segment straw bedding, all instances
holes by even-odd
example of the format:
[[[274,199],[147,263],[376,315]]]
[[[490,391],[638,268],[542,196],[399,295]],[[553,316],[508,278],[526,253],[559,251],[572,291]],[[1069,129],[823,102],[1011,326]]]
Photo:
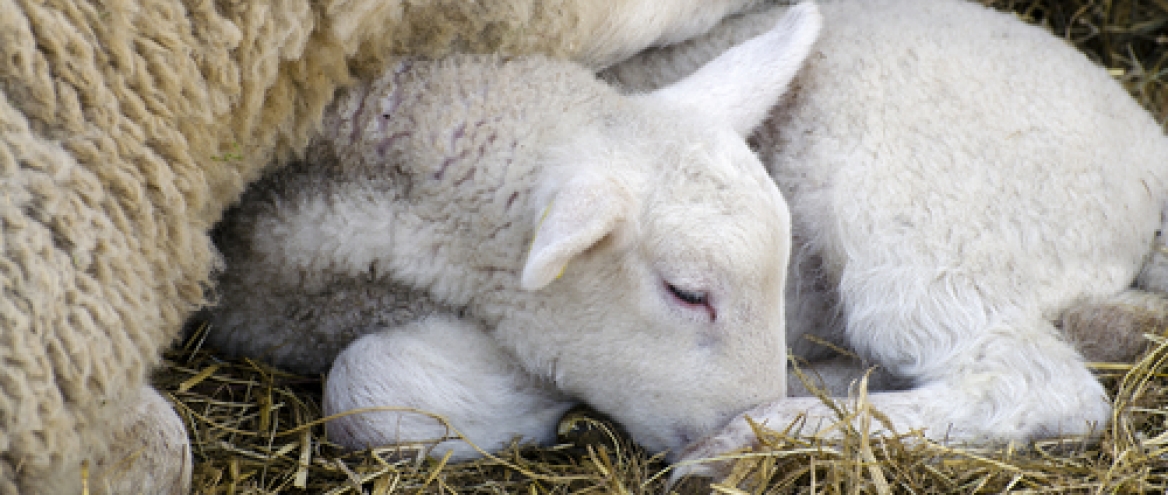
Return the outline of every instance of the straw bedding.
[[[519,446],[477,462],[454,464],[422,458],[411,445],[348,454],[325,442],[325,423],[320,410],[321,376],[295,376],[254,361],[224,361],[200,345],[202,333],[197,330],[184,345],[170,352],[154,383],[169,396],[189,426],[195,459],[194,491],[203,494],[303,493],[662,493],[669,475],[667,464],[632,445],[613,425],[584,411],[572,411],[561,423],[562,445],[542,449]],[[693,479],[671,488],[677,492],[752,493],[973,493],[977,492],[1086,493],[1164,493],[1168,488],[1168,340],[1163,329],[1149,329],[1150,350],[1135,363],[1097,363],[1093,365],[1115,398],[1114,420],[1100,440],[1070,439],[973,451],[929,442],[913,434],[881,438],[850,432],[840,444],[759,429],[762,446],[755,451],[727,455],[735,464],[730,477],[715,484]],[[988,5],[1016,12],[1024,20],[1048,26],[1108,69],[1163,124],[1168,124],[1168,0],[982,0]],[[879,413],[865,409],[860,396],[861,421],[879,421]]]

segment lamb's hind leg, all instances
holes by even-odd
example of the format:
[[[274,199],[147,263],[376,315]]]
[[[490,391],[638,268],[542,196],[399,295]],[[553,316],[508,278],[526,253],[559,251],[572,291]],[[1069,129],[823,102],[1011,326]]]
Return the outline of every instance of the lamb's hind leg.
[[[429,455],[440,457],[450,450],[454,460],[474,458],[481,454],[461,439],[448,439],[455,434],[443,422],[426,413],[440,416],[475,445],[489,453],[506,447],[516,437],[545,444],[554,440],[559,417],[575,403],[516,366],[513,359],[503,351],[477,325],[449,316],[432,316],[412,324],[367,335],[354,342],[337,357],[327,381],[324,400],[325,413],[329,415],[357,409],[386,407],[416,410],[374,411],[348,415],[330,421],[327,426],[329,439],[346,447],[356,449],[379,446],[413,444],[429,450]]]

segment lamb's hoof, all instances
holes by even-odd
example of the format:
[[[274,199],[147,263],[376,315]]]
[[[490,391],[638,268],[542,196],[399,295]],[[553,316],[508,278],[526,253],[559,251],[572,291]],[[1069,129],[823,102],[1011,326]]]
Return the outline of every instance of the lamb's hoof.
[[[140,399],[118,417],[123,422],[113,435],[111,451],[107,455],[93,459],[89,467],[87,484],[92,494],[118,494],[141,493],[167,495],[189,494],[191,486],[192,461],[188,436],[184,423],[169,403],[152,388],[143,389]]]

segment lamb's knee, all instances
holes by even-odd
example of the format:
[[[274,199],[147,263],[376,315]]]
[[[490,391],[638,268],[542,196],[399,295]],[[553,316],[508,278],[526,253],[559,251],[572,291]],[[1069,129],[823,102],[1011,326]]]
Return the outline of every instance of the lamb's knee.
[[[183,422],[170,404],[152,388],[145,387],[138,402],[132,404],[113,419],[121,422],[116,426],[111,443],[111,450],[103,456],[91,459],[88,484],[92,493],[120,494],[125,493],[185,494],[190,492],[192,462],[187,431]]]
[[[976,440],[982,438],[995,441],[1026,440],[1065,435],[1097,434],[1110,418],[1111,406],[1105,389],[1087,367],[1076,349],[1058,336],[1053,326],[1039,317],[1000,322],[989,328],[983,338],[955,359],[950,372],[937,377],[927,385],[936,389],[935,407],[943,424],[952,424],[959,434]]]
[[[413,324],[368,335],[354,342],[339,355],[329,375],[324,394],[324,413],[331,415],[357,409],[394,407],[426,412],[384,410],[350,414],[328,422],[328,439],[345,447],[356,449],[387,445],[411,444],[421,448],[432,448],[429,455],[440,456],[451,450],[455,460],[477,457],[479,451],[456,438],[443,422],[428,413],[442,417],[468,440],[483,450],[494,451],[506,447],[516,436],[545,444],[554,440],[557,420],[573,403],[515,366],[512,361],[479,327],[461,320],[444,317],[431,317]]]
[[[1148,347],[1149,341],[1144,334],[1163,334],[1168,327],[1168,297],[1162,294],[1133,289],[1108,297],[1080,301],[1065,311],[1061,317],[1061,329],[1068,340],[1073,343],[1089,362],[1127,362],[1133,360]]]

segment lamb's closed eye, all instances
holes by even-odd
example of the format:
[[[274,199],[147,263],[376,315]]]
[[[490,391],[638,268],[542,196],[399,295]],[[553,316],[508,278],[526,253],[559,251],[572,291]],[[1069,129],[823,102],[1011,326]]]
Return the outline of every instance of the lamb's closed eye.
[[[679,286],[668,282],[664,282],[664,287],[674,301],[687,309],[699,311],[712,322],[717,321],[717,311],[711,299],[710,293],[706,290],[694,289],[684,289]]]
[[[708,304],[709,295],[705,291],[697,290],[688,290],[680,288],[676,285],[666,282],[665,284],[670,293],[682,302],[689,305],[700,306]]]

